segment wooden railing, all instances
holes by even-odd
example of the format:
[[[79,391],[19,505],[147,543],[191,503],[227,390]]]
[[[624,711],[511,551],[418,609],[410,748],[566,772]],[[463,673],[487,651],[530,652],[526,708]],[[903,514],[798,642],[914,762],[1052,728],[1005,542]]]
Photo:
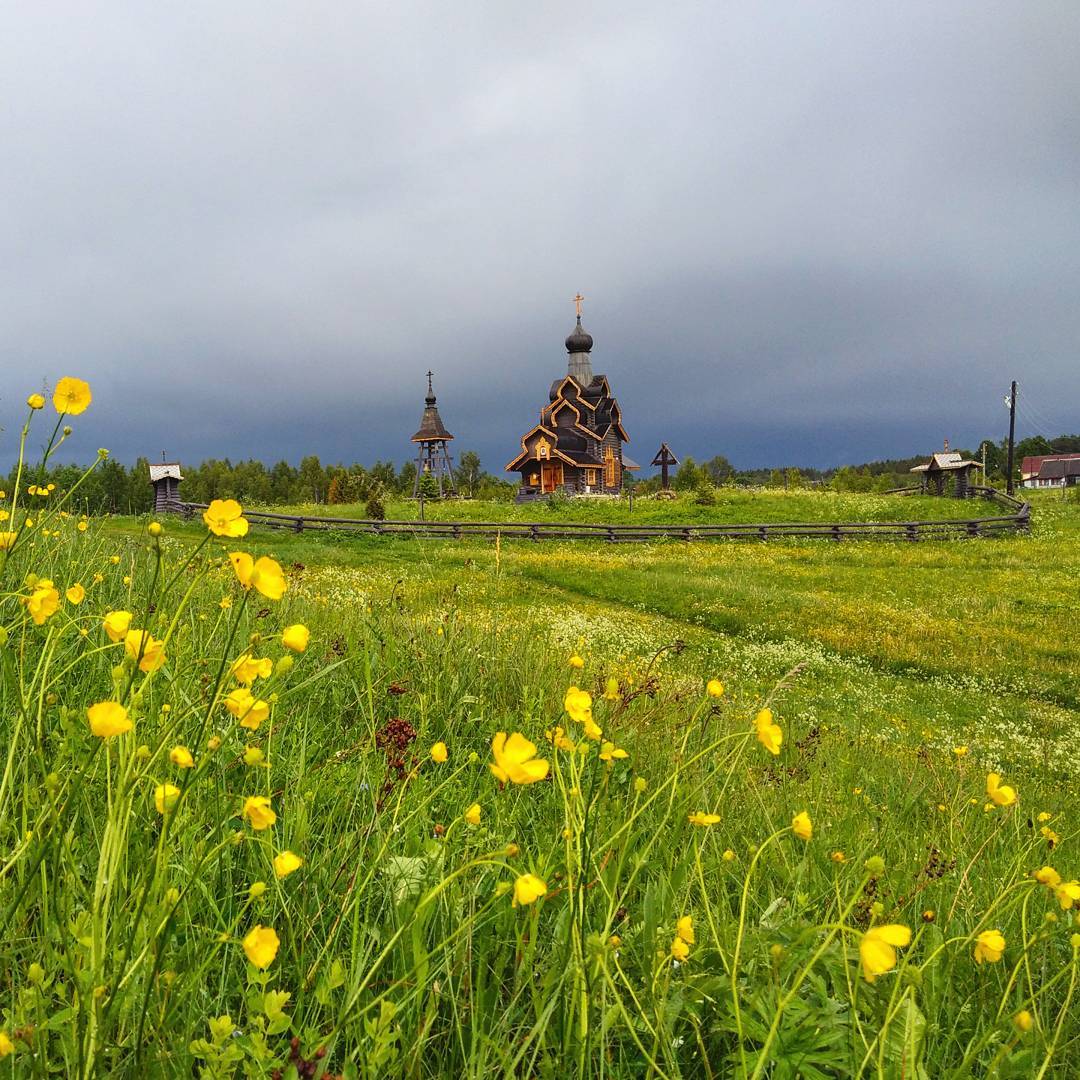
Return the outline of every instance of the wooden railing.
[[[784,538],[816,538],[839,541],[844,539],[910,541],[974,538],[1029,531],[1031,513],[1028,504],[1009,499],[1016,511],[1006,516],[901,522],[833,523],[803,522],[743,524],[632,525],[543,522],[455,522],[351,519],[329,516],[280,514],[266,511],[244,510],[244,516],[253,524],[301,533],[308,531],[377,536],[419,536],[455,539],[471,537],[540,540],[588,540],[618,543],[675,540],[687,542],[710,540],[768,540]],[[207,504],[177,503],[173,508],[189,518],[206,508]]]

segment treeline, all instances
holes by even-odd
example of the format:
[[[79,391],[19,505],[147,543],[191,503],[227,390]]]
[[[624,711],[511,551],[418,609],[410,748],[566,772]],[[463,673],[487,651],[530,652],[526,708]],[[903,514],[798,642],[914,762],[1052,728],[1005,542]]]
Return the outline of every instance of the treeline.
[[[269,467],[254,459],[234,463],[228,459],[209,459],[197,465],[184,465],[181,496],[185,501],[206,503],[216,498],[235,498],[247,505],[264,507],[305,504],[345,503],[366,505],[369,517],[380,517],[384,499],[412,496],[416,478],[416,463],[409,461],[399,468],[391,461],[377,461],[372,465],[324,465],[316,455],[308,455],[296,467],[283,460]],[[706,492],[720,486],[757,486],[792,489],[816,486],[855,492],[883,491],[913,483],[911,467],[926,461],[926,455],[882,460],[824,470],[794,466],[784,468],[736,470],[722,454],[699,463],[686,455],[672,473],[672,487],[681,492]],[[150,511],[153,499],[148,460],[141,457],[130,467],[108,457],[82,482],[74,499],[78,510],[92,514],[109,513],[137,514]],[[479,456],[471,450],[461,453],[455,471],[456,490],[466,497],[485,499],[513,499],[517,485],[483,470]],[[1023,457],[1080,452],[1080,435],[1064,435],[1057,438],[1030,437],[1017,442],[1014,457],[1014,479],[1018,479]],[[956,448],[965,456],[982,462],[985,453],[988,483],[1004,487],[1007,464],[1007,441],[984,440],[975,450]],[[31,468],[24,473],[23,485],[53,483],[62,491],[70,491],[85,470],[79,465],[57,465],[45,470]],[[645,479],[628,473],[627,480],[640,495],[660,490],[659,472]],[[439,494],[432,478],[424,477],[420,489],[429,499]],[[4,482],[8,490],[15,485],[14,468]]]
[[[246,505],[267,507],[281,505],[341,503],[361,503],[370,506],[373,516],[378,516],[382,501],[393,496],[412,496],[416,477],[416,463],[409,462],[399,469],[390,461],[378,461],[369,467],[358,465],[323,465],[317,455],[308,455],[296,467],[283,460],[269,467],[254,459],[234,463],[228,459],[209,459],[196,465],[182,465],[181,499],[188,502],[207,503],[216,498],[234,498]],[[150,511],[153,504],[153,489],[149,480],[149,461],[141,456],[131,467],[107,457],[81,483],[74,497],[78,510],[93,514],[108,513],[136,514]],[[460,493],[476,498],[513,498],[516,486],[482,471],[479,456],[467,450],[461,456],[454,476]],[[70,491],[85,471],[84,465],[57,465],[47,469],[31,468],[23,472],[23,486],[54,483],[60,491]],[[437,497],[438,490],[432,478],[425,477],[421,487],[428,499]],[[4,483],[9,490],[15,485],[16,471],[13,467]]]

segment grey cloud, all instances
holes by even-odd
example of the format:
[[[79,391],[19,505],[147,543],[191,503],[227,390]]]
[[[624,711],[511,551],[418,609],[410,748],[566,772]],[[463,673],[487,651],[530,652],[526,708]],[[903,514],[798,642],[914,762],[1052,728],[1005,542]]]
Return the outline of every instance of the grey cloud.
[[[1000,393],[1015,376],[1047,422],[1079,430],[1077,175],[1080,162],[1080,9],[1066,4],[916,3],[893,9],[851,2],[831,5],[747,4],[346,5],[342,4],[20,5],[0,15],[0,227],[1,460],[9,460],[23,396],[46,378],[79,373],[95,385],[95,408],[81,420],[73,453],[108,445],[124,459],[166,447],[188,460],[222,455],[355,460],[408,456],[428,366],[436,370],[442,412],[460,447],[476,447],[489,469],[507,461],[564,363],[573,292],[586,292],[586,323],[596,340],[594,366],[612,377],[640,461],[664,438],[684,454],[724,453],[740,464],[831,463],[919,451],[949,436],[956,445],[1002,431]]]

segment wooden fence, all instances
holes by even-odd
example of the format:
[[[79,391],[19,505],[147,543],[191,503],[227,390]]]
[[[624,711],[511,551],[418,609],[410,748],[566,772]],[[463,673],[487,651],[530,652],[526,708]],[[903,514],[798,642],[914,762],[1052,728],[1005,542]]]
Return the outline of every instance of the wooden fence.
[[[244,515],[251,523],[301,533],[308,531],[377,536],[417,536],[454,539],[474,537],[533,540],[588,540],[615,543],[642,543],[659,541],[752,540],[763,541],[785,538],[815,538],[838,541],[845,539],[911,541],[975,538],[1029,531],[1030,506],[1010,499],[1011,515],[991,517],[901,522],[829,523],[706,524],[684,525],[622,525],[549,522],[453,522],[349,519],[329,516],[291,515],[245,509]],[[190,518],[205,508],[207,504],[177,503],[172,508]]]

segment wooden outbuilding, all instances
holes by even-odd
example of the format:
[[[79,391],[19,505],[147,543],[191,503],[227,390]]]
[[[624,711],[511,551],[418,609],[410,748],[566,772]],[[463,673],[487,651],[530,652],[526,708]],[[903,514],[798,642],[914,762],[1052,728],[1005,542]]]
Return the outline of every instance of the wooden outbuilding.
[[[964,459],[960,453],[947,451],[933,454],[929,461],[921,465],[915,466],[909,471],[919,475],[923,492],[939,496],[949,494],[957,498],[967,498],[970,494],[974,476],[980,466],[977,461]]]
[[[150,481],[154,489],[154,513],[168,512],[175,509],[180,500],[178,491],[179,485],[183,478],[181,472],[179,462],[163,462],[159,464],[149,464]]]
[[[551,384],[548,403],[540,412],[539,423],[521,436],[521,452],[505,466],[506,471],[520,473],[519,502],[545,496],[559,491],[576,495],[618,495],[622,490],[625,470],[640,468],[622,451],[629,438],[622,424],[621,410],[605,375],[593,375],[591,365],[592,336],[583,329],[581,321],[581,294],[574,298],[578,308],[576,326],[565,342],[568,355],[567,373]]]
[[[448,442],[454,438],[445,427],[439,414],[432,384],[433,371],[427,372],[428,390],[420,426],[411,441],[418,444],[417,467],[413,493],[414,498],[420,494],[420,484],[424,476],[431,476],[436,480],[440,497],[456,494],[451,456],[448,449]]]

